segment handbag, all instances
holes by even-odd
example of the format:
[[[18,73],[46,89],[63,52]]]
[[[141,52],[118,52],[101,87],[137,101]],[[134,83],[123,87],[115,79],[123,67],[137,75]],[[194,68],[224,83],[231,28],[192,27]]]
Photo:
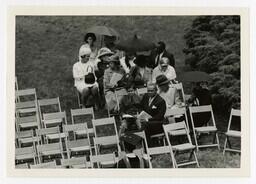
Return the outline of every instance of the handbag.
[[[88,74],[84,76],[84,79],[85,83],[90,84],[94,84],[96,80],[93,72],[89,73]],[[87,70],[87,72],[89,68],[88,66]]]

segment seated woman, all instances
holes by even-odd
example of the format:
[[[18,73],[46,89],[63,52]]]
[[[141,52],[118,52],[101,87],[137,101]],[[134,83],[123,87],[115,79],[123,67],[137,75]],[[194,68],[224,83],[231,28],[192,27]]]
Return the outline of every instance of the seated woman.
[[[98,50],[95,45],[96,37],[94,33],[88,33],[84,36],[84,40],[85,44],[84,44],[79,48],[82,49],[85,47],[86,47],[90,48],[92,52],[91,51],[90,57],[90,61],[92,61],[93,65],[96,59]]]
[[[81,95],[83,104],[85,106],[91,105],[88,99],[91,95],[94,99],[94,103],[98,106],[98,94],[99,96],[98,89],[98,83],[96,82],[96,78],[93,65],[89,60],[91,52],[91,48],[85,47],[79,50],[79,61],[74,64],[73,67],[73,76],[76,89],[78,90]]]
[[[109,68],[105,70],[104,75],[103,83],[104,87],[105,96],[107,107],[109,111],[117,111],[117,101],[115,97],[115,90],[118,88],[124,87],[125,85],[125,72],[120,66],[120,62],[118,57],[117,56],[113,56],[108,59],[110,59],[109,64]],[[126,90],[123,88],[119,90]],[[119,102],[121,100],[121,96],[119,100],[118,98]]]
[[[151,70],[146,67],[146,65],[148,61],[147,57],[143,55],[138,55],[135,60],[135,62],[134,60],[135,66],[131,67],[128,80],[128,84],[133,88],[139,88],[144,87],[148,84],[147,83],[151,82],[152,77],[151,72]]]

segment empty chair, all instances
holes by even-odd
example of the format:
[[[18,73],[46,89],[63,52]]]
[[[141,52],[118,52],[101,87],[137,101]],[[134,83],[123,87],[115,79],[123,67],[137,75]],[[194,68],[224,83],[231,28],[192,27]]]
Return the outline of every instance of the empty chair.
[[[232,108],[230,115],[227,131],[225,134],[226,136],[224,146],[223,154],[225,154],[226,151],[235,152],[241,153],[241,150],[237,147],[239,146],[232,147],[230,138],[231,139],[237,140],[237,139],[241,140],[241,111],[236,109],[234,109]]]
[[[111,153],[107,154],[103,154],[91,155],[90,158],[91,166],[94,168],[102,168],[115,167],[115,166],[117,162],[116,158],[115,153]],[[96,163],[96,167],[95,165]]]
[[[65,159],[61,159],[61,167],[64,168],[80,168],[78,169],[83,168],[91,168],[91,162],[86,160],[88,159],[85,157],[72,157],[74,158]]]
[[[36,130],[36,134],[38,138],[38,144],[48,144],[50,142],[56,141],[57,139],[57,142],[62,140],[62,138],[65,138],[65,133],[61,133],[59,127],[51,127],[49,128],[45,128]]]
[[[198,168],[199,166],[199,162],[198,164],[197,156],[195,152],[195,148],[196,148],[192,143],[188,130],[184,121],[182,122],[165,125],[163,125],[164,130],[165,134],[171,154],[172,161],[174,169],[179,167],[195,164]],[[178,159],[178,155],[182,153],[189,153],[189,158],[186,160],[179,161]],[[184,136],[183,131],[187,132],[186,133],[186,137],[184,140]],[[193,155],[194,157],[193,161],[192,159]],[[175,144],[174,142],[179,142]],[[182,136],[182,137],[179,136],[183,135]]]
[[[37,114],[35,115],[28,116],[22,117],[16,116],[15,120],[16,124],[16,127],[18,132],[22,130],[37,129],[41,128],[40,127],[40,121],[38,116]]]
[[[85,152],[89,152],[91,156],[92,153],[90,140],[87,125],[84,123],[80,123],[82,124],[78,124],[66,125],[64,127],[65,137],[65,141],[68,158],[71,158],[72,154],[72,153]],[[71,137],[73,133],[73,137],[75,137],[75,131],[77,131],[78,130],[83,130],[85,133],[87,137],[88,138],[78,139],[71,138]]]
[[[40,118],[41,122],[43,119],[43,114],[48,113],[61,112],[61,107],[59,97],[55,97],[57,98],[42,99],[38,100],[38,106]]]
[[[71,118],[72,124],[81,123],[86,123],[88,128],[88,131],[90,135],[94,135],[94,133],[92,125],[92,120],[95,119],[94,111],[92,107],[90,108],[75,109],[71,109]],[[79,130],[75,131],[76,135],[81,136],[81,135],[85,135],[87,133],[83,130]]]
[[[39,163],[44,163],[45,158],[46,158],[50,159],[48,158],[55,159],[56,157],[60,157],[62,160],[64,157],[64,155],[62,141],[57,142],[59,143],[55,143],[47,144],[37,145],[37,152],[39,160]]]
[[[33,101],[37,101],[37,97],[36,90],[35,88],[32,88],[30,89],[16,90],[15,93],[16,100],[17,99],[20,101],[18,102]]]
[[[197,106],[189,107],[190,114],[192,127],[194,136],[195,142],[197,149],[198,152],[199,148],[210,147],[218,147],[218,149],[220,149],[218,136],[217,129],[213,113],[212,106],[210,105],[207,105],[203,106]],[[200,113],[204,113],[205,114],[203,115],[209,116],[205,113],[208,113],[212,121],[211,125],[210,122],[207,117],[206,119],[209,122],[206,122],[202,125],[204,126],[194,126],[197,125],[197,121],[198,120],[194,118],[194,115],[200,115]],[[200,139],[201,134],[207,134],[212,135],[213,138],[212,143],[207,143],[199,145],[198,142],[199,137]],[[199,117],[198,121],[205,120],[201,118],[200,118]]]
[[[67,124],[67,120],[66,113],[65,111],[61,112],[49,113],[43,114],[43,119],[42,123],[44,128],[52,127],[57,126],[58,126],[62,127],[63,123],[65,125]]]
[[[34,136],[33,130],[26,130],[28,131],[24,131],[16,132],[15,136],[16,136],[17,143],[18,147],[24,147],[24,145],[27,146],[35,146],[35,144],[39,141],[38,138],[40,137]]]
[[[23,163],[25,164],[19,164],[15,165],[15,169],[29,169],[29,167],[28,163]]]
[[[38,114],[38,108],[37,103],[34,99],[33,101],[19,102],[15,103],[16,115],[21,116],[19,117],[26,116],[34,114]]]
[[[15,149],[15,160],[17,164],[21,162],[22,163],[26,162],[30,162],[35,164],[37,162],[36,159],[36,152],[34,148],[34,146],[30,146],[32,147],[16,148]]]
[[[52,161],[50,162],[37,164],[35,165],[30,165],[30,168],[33,169],[56,169],[57,167],[56,161]]]
[[[172,86],[174,86],[177,90],[178,95],[179,93],[179,98],[184,104],[185,102],[186,101],[183,87],[182,83],[178,83],[176,84],[172,84]]]

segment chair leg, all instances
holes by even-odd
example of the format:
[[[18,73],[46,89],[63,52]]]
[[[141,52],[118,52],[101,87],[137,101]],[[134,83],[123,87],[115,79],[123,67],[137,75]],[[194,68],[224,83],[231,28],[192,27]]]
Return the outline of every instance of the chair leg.
[[[197,139],[197,134],[194,130],[194,137],[196,146],[196,150],[199,151]]]
[[[226,136],[224,144],[223,155],[225,155],[225,152],[227,144],[227,136]]]
[[[196,161],[197,165],[197,167],[200,167],[197,157],[196,152],[195,154],[195,150],[193,150],[194,157]]]
[[[218,133],[216,131],[215,137],[216,135],[216,139],[218,146],[219,151],[220,150],[220,146],[219,142]]]

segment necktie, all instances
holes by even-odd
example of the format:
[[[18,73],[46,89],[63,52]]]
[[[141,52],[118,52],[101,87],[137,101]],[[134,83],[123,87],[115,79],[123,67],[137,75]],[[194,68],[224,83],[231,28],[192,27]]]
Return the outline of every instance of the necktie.
[[[154,64],[158,65],[160,57],[159,53],[156,58],[156,63]]]

